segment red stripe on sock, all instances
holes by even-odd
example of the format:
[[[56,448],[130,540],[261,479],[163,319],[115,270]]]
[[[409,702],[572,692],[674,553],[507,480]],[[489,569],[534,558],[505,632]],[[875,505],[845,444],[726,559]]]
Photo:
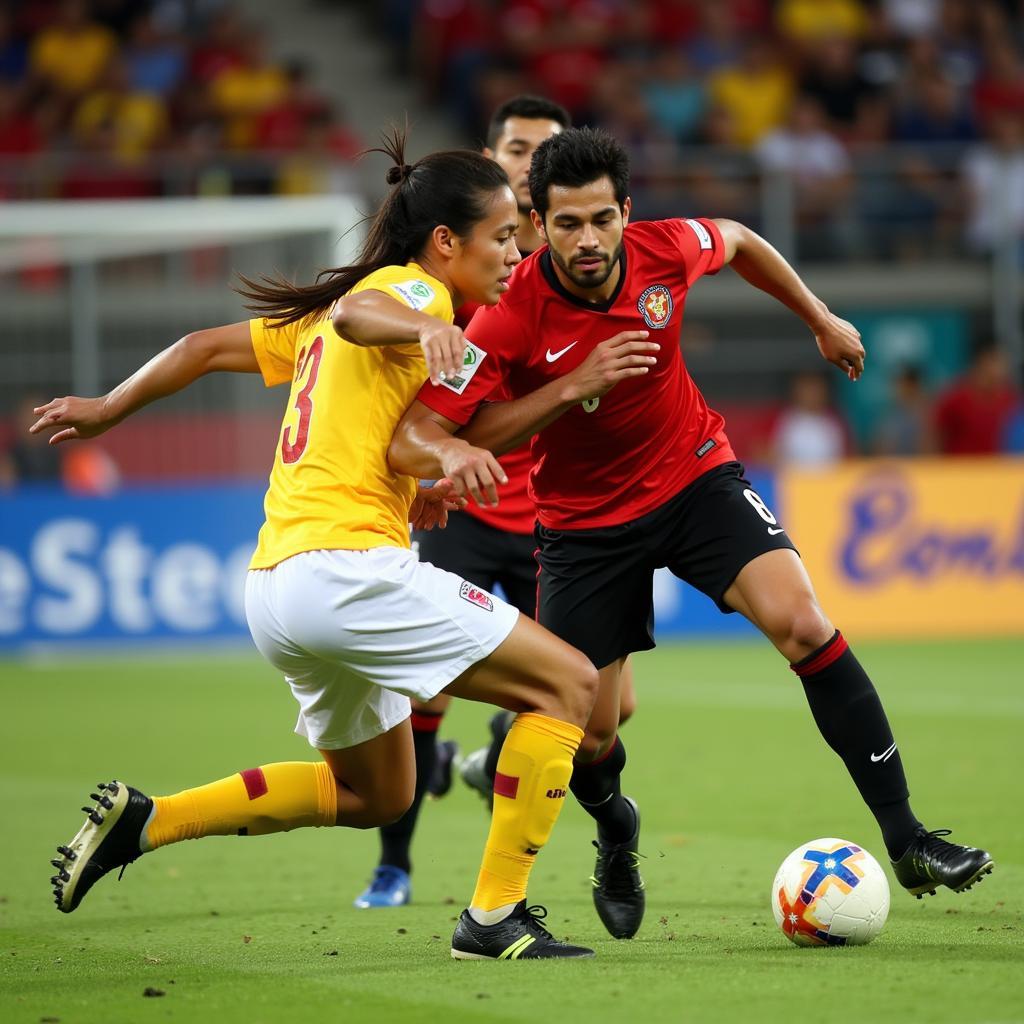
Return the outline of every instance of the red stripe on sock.
[[[800,677],[806,677],[822,671],[833,663],[847,651],[848,645],[841,633],[837,630],[834,636],[823,646],[801,661],[790,665],[791,669]]]
[[[414,732],[432,733],[436,733],[439,729],[443,717],[443,713],[413,711],[411,715],[411,726]]]
[[[583,769],[594,767],[599,765],[608,759],[615,750],[619,742],[619,738],[616,734],[615,740],[604,754],[595,760],[587,762],[582,762],[578,760],[574,759],[574,767],[578,766]]]
[[[495,795],[502,796],[511,799],[516,799],[520,778],[505,775],[500,772],[496,772],[493,789]]]
[[[259,768],[244,770],[239,773],[245,785],[249,800],[255,800],[268,792],[268,785],[263,770]]]

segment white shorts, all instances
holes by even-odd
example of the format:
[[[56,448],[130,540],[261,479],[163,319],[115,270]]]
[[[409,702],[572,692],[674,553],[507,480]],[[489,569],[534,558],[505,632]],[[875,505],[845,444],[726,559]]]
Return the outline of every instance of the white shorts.
[[[245,592],[246,616],[255,644],[264,657],[283,673],[301,707],[295,731],[317,749],[340,749],[360,744],[393,728],[410,715],[409,696],[429,701],[473,664],[485,658],[509,635],[520,613],[513,607],[452,574],[418,560],[412,551],[391,546],[362,551],[318,550],[298,554],[271,568],[248,571]]]

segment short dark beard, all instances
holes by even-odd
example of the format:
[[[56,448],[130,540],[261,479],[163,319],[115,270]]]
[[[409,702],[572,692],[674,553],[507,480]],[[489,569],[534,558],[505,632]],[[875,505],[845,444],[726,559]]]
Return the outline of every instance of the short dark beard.
[[[574,284],[581,288],[588,289],[602,287],[611,275],[619,261],[623,249],[624,241],[620,239],[620,242],[610,257],[605,274],[598,281],[591,278],[581,280],[575,275],[559,253],[549,246],[550,255],[555,264],[565,273]]]

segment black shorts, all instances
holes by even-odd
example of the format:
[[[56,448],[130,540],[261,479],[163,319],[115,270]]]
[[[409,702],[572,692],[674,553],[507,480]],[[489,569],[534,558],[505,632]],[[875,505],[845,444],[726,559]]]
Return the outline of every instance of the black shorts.
[[[535,617],[538,567],[535,559],[536,541],[531,534],[516,534],[495,528],[462,511],[449,515],[447,528],[413,532],[413,543],[421,560],[453,573],[488,591],[492,591],[499,583],[507,601],[531,618]]]
[[[540,564],[538,621],[587,655],[599,669],[630,652],[654,648],[653,575],[662,566],[715,601],[722,613],[734,610],[723,604],[723,596],[744,566],[760,555],[776,549],[795,549],[791,541],[745,477],[742,464],[733,461],[708,471],[654,511],[620,526],[567,531],[536,527]]]

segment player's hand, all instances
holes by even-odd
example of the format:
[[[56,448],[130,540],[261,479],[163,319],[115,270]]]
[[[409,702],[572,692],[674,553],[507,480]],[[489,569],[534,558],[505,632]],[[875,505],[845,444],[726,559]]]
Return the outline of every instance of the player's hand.
[[[417,488],[417,493],[410,508],[409,522],[415,529],[428,530],[435,528],[446,528],[449,513],[463,509],[468,503],[466,498],[457,496],[452,480],[442,479],[431,485],[420,483]]]
[[[419,340],[426,362],[429,378],[436,387],[443,379],[451,379],[457,376],[462,367],[466,342],[462,330],[458,327],[431,317],[431,321],[420,329]]]
[[[49,428],[61,428],[48,439],[52,446],[68,440],[91,438],[101,434],[115,424],[116,420],[107,415],[105,398],[83,398],[69,396],[53,400],[32,410],[40,418],[28,429],[33,435]]]
[[[497,486],[507,484],[508,478],[494,455],[485,449],[475,447],[458,439],[453,439],[454,443],[446,444],[439,457],[444,477],[452,483],[458,496],[470,495],[482,507],[494,507],[498,505]]]
[[[843,371],[852,382],[858,380],[864,371],[865,352],[860,333],[853,324],[828,312],[823,322],[813,328],[817,345],[823,357]]]
[[[646,340],[649,335],[649,331],[625,331],[600,343],[577,368],[567,374],[564,379],[563,401],[575,403],[605,395],[616,383],[627,378],[645,375],[657,360],[653,353],[660,351],[660,345]]]

